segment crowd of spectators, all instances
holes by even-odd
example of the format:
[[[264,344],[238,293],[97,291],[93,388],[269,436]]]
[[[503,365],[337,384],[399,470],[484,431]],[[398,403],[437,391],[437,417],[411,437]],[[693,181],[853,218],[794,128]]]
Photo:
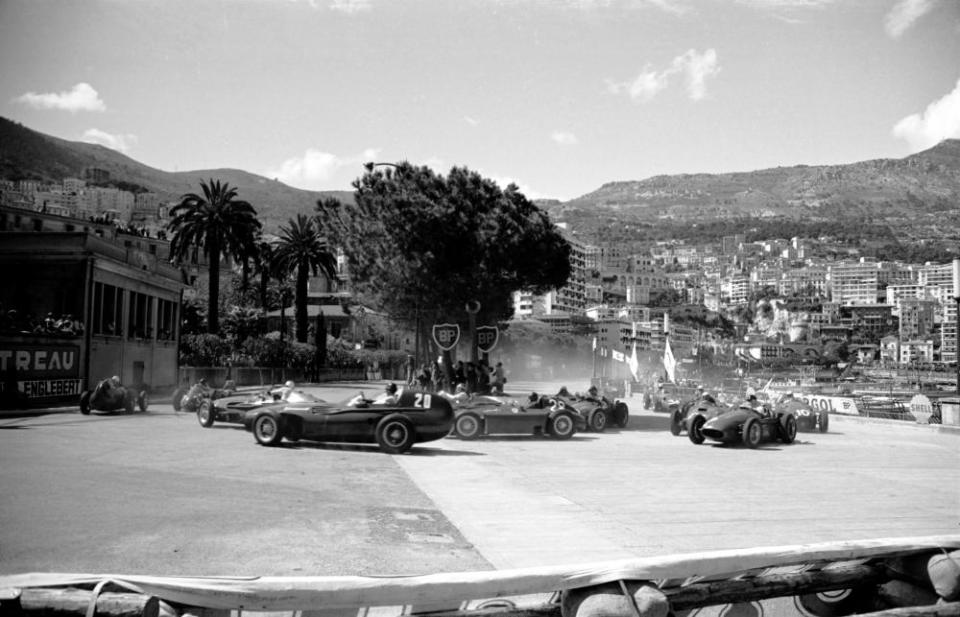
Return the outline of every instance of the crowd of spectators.
[[[438,362],[434,362],[432,366],[424,364],[412,379],[409,385],[416,387],[424,391],[431,390],[440,392],[444,390],[465,392],[469,396],[476,394],[502,394],[506,379],[502,363],[498,362],[494,367],[490,366],[486,360],[482,359],[477,362],[468,362],[458,361],[452,371],[452,378],[448,384],[445,378],[444,373]]]
[[[0,333],[7,334],[34,335],[79,336],[83,333],[83,323],[71,314],[55,315],[51,311],[41,318],[30,312],[21,313],[14,309],[5,309],[0,303]]]

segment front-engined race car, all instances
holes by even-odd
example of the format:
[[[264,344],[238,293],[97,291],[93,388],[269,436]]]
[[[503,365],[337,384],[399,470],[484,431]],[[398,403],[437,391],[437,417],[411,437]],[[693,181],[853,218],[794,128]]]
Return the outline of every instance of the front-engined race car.
[[[674,436],[678,436],[685,431],[697,434],[707,421],[729,410],[730,408],[717,402],[712,396],[702,396],[686,402],[671,414],[670,430]]]
[[[829,412],[825,409],[817,409],[801,400],[788,396],[777,403],[776,408],[792,413],[796,419],[798,431],[827,433],[829,428]]]
[[[536,397],[523,403],[515,400],[492,396],[476,396],[469,399],[453,400],[455,416],[454,430],[452,434],[466,440],[475,439],[482,435],[503,434],[516,434],[549,435],[558,439],[569,439],[579,430],[586,429],[586,421],[579,411],[559,397]]]
[[[706,439],[723,443],[742,443],[750,448],[755,448],[764,441],[780,441],[788,445],[795,440],[797,432],[797,422],[795,416],[788,410],[770,410],[764,407],[754,408],[744,404],[708,420],[696,430],[692,423],[688,434],[690,441],[699,445]]]
[[[147,392],[142,390],[138,392],[131,388],[115,384],[112,379],[103,379],[91,390],[83,391],[80,396],[79,403],[81,414],[88,415],[92,410],[105,411],[114,411],[123,410],[129,413],[133,412],[138,406],[141,412],[146,412],[148,405]]]
[[[395,454],[407,452],[414,444],[440,439],[448,435],[453,427],[454,415],[450,402],[439,394],[402,389],[397,393],[396,403],[380,399],[370,401],[361,396],[339,403],[329,403],[303,392],[292,393],[288,400],[274,401],[252,406],[245,413],[243,420],[244,427],[253,433],[256,441],[264,446],[277,446],[285,438],[291,441],[306,440],[322,442],[377,443],[384,452]]]
[[[586,429],[595,432],[603,432],[609,424],[621,428],[626,428],[629,418],[629,411],[626,403],[617,399],[612,400],[604,396],[594,396],[572,395],[563,390],[555,396],[575,409],[586,419]]]

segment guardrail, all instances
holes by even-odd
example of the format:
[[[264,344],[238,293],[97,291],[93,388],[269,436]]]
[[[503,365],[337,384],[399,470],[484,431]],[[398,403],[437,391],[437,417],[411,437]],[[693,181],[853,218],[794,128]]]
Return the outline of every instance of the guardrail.
[[[745,603],[794,596],[798,614],[821,617],[868,613],[888,617],[960,615],[960,534],[717,551],[596,563],[506,570],[391,577],[167,577],[161,576],[36,573],[0,576],[0,614],[87,614],[155,616],[220,615],[235,611],[321,612],[324,617],[388,616],[430,613],[434,617],[668,617],[703,607]]]

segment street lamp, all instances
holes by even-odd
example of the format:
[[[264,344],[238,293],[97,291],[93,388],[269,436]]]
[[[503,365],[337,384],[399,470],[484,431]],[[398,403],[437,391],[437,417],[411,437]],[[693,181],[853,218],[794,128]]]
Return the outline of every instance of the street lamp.
[[[954,333],[955,331],[954,357],[956,365],[956,391],[958,396],[960,396],[960,259],[954,259],[952,263],[952,272],[953,294],[956,305]]]

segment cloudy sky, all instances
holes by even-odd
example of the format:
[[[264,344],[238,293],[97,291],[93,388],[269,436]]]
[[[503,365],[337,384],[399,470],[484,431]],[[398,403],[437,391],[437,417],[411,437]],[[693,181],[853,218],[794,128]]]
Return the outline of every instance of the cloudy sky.
[[[960,134],[960,0],[0,0],[0,115],[60,138],[101,143],[151,166],[169,171],[235,167],[310,189],[348,189],[366,161],[410,161],[444,171],[463,164],[503,183],[516,182],[529,196],[571,199],[610,181],[640,179],[659,174],[741,171],[796,164],[829,164],[908,155]]]

